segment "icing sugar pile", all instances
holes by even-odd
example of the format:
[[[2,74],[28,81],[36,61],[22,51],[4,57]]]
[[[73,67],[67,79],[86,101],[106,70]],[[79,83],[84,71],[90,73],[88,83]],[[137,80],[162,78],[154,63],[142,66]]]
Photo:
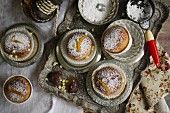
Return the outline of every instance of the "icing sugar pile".
[[[122,31],[121,27],[115,27],[117,28],[112,28],[112,29],[107,31],[105,37],[104,35],[103,44],[104,48],[108,50],[113,50],[117,48],[118,46],[122,41],[125,36],[125,35]]]
[[[7,36],[5,42],[5,48],[6,50],[12,52],[10,51],[16,50],[16,52],[21,53],[19,52],[23,52],[32,45],[29,44],[31,43],[29,37],[26,35],[20,32],[14,32],[16,33],[12,33]]]
[[[110,13],[111,9],[112,6],[110,5],[112,4],[111,1],[112,0],[84,0],[82,6],[82,12],[85,17],[89,20],[94,22],[98,22],[103,20],[107,18]]]
[[[121,86],[122,81],[121,77],[122,78],[120,73],[116,70],[112,68],[110,70],[110,67],[106,67],[104,68],[100,71],[99,71],[97,75],[98,79],[101,79],[103,83],[104,82],[106,84],[111,91],[111,92],[115,92],[117,89],[118,88]],[[102,87],[104,86],[100,86],[101,89],[105,91],[106,90]]]
[[[81,45],[81,52],[78,52],[77,49],[77,45],[76,44],[77,40],[81,38],[84,34],[75,34],[69,39],[68,43],[68,47],[66,48],[68,48],[68,52],[72,55],[77,57],[81,57],[87,53],[91,48],[91,41],[89,37],[88,36],[82,41],[80,47]]]

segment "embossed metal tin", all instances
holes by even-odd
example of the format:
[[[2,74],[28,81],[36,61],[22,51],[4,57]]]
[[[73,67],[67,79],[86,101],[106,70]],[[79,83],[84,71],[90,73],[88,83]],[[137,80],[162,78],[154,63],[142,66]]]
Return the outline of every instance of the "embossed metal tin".
[[[37,32],[39,32],[37,27],[36,29],[36,27],[25,24],[16,24],[18,25],[14,25],[7,30],[6,32],[10,31],[8,30],[12,30],[14,31],[18,29],[22,29],[26,29],[31,33],[32,33],[33,38],[34,42],[34,46],[37,46],[34,48],[38,48],[33,50],[35,51],[33,51],[31,56],[26,60],[22,61],[16,61],[12,60],[7,57],[6,56],[4,53],[3,49],[2,49],[3,44],[2,44],[1,45],[0,49],[2,57],[6,62],[13,66],[18,67],[25,67],[31,65],[37,61],[38,60],[39,60],[42,55],[44,49],[44,45],[40,38],[40,34]],[[5,38],[2,38],[1,40],[1,44],[2,43],[4,42]],[[16,28],[17,28],[17,29],[13,29]]]
[[[64,69],[61,66],[56,60],[55,49],[49,56],[47,61],[45,65],[43,70],[41,72],[39,76],[38,82],[39,84],[46,92],[54,94],[68,101],[74,102],[72,103],[75,104],[75,105],[83,107],[86,111],[93,112],[99,112],[103,113],[107,111],[107,112],[112,111],[118,111],[119,109],[119,107],[118,106],[114,106],[110,107],[103,106],[94,102],[88,94],[86,90],[86,78],[85,80],[86,75],[82,74],[77,74],[77,73],[73,71],[69,71]],[[78,77],[77,78],[80,84],[79,85],[79,89],[77,93],[73,94],[61,92],[57,87],[50,86],[47,82],[46,78],[49,73],[55,71],[60,71],[64,73],[63,75],[65,79],[66,78],[70,76]]]
[[[53,93],[57,96],[64,99],[69,102],[71,101],[74,104],[83,108],[85,112],[107,113],[120,113],[125,112],[125,107],[128,101],[128,96],[125,102],[123,99],[124,102],[118,105],[114,106],[105,106],[93,101],[92,97],[88,94],[86,86],[86,79],[87,73],[82,73],[84,74],[80,74],[80,76],[83,75],[83,80],[81,81],[82,85],[80,85],[80,91],[75,95],[69,96],[69,97],[65,94],[64,93],[60,93],[56,94],[56,93],[45,88],[46,87],[42,85],[42,82],[39,82],[39,83],[43,89],[49,93]],[[90,24],[83,19],[80,15],[80,14],[77,10],[77,2],[75,2],[69,9],[67,13],[63,22],[59,25],[58,30],[58,36],[62,36],[65,32],[70,30],[73,29],[85,29],[89,31],[99,40],[103,32],[107,27],[109,25],[95,25]],[[154,5],[155,10],[153,15],[152,17],[149,21],[149,26],[155,36],[157,36],[157,35],[161,28],[161,26],[165,21],[168,17],[169,11],[167,5],[166,5],[162,2],[158,0],[153,0],[155,7]],[[133,89],[139,81],[140,79],[140,74],[142,70],[146,67],[148,63],[149,53],[147,50],[144,56],[143,55],[143,50],[140,55],[140,53],[135,57],[138,62],[134,63],[130,66],[133,68],[129,71],[134,72],[132,76],[131,82],[133,83]],[[68,69],[70,69],[68,63],[66,68],[57,61],[55,54],[56,50],[52,50],[52,51],[44,67],[44,68],[39,76],[39,80],[40,80],[50,72],[52,71],[55,66],[54,63],[55,64],[61,68],[63,68],[69,71]],[[123,19],[128,18],[126,14],[126,2],[128,2],[128,0],[119,0],[120,2],[121,9],[120,9],[116,19]],[[138,30],[139,34],[144,32],[146,30],[138,24],[134,24],[136,25],[132,27]],[[100,60],[105,60],[105,55],[103,56],[102,54],[102,59]],[[62,57],[57,60],[60,60],[65,63]],[[59,51],[59,47],[56,47],[57,51],[58,53]],[[109,55],[108,54],[109,58],[114,59]],[[71,68],[75,68],[73,67],[71,66]],[[142,55],[143,57],[141,60]],[[126,66],[126,63],[122,63],[125,64]],[[129,68],[129,65],[128,67],[125,68]],[[130,24],[129,21],[128,24]]]

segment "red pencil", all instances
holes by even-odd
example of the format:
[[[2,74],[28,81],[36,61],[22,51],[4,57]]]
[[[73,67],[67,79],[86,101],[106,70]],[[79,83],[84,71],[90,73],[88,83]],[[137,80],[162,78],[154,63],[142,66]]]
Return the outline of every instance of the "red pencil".
[[[145,35],[146,39],[146,41],[148,44],[149,50],[152,57],[154,61],[154,62],[158,68],[160,65],[160,61],[158,51],[155,40],[154,41],[154,37],[151,31],[149,30],[147,30]]]

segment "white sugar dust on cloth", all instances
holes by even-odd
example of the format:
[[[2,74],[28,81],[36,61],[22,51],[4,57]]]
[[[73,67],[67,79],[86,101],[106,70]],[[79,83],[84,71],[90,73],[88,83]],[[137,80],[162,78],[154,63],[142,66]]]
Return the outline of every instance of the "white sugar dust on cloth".
[[[106,18],[107,18],[111,11],[111,4],[112,6],[111,0],[84,0],[81,7],[83,8],[81,9],[83,14],[85,18],[92,22],[98,22],[102,21]]]

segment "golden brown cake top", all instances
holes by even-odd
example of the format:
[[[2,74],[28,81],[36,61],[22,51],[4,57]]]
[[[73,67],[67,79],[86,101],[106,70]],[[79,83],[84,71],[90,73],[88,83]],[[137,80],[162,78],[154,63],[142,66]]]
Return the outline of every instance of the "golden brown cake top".
[[[5,45],[5,50],[8,54],[13,55],[17,55],[22,57],[23,54],[30,51],[31,46],[31,42],[30,37],[29,37],[25,34],[21,32],[13,32],[9,34],[6,36],[4,47]]]
[[[84,33],[74,33],[69,39],[67,45],[67,50],[68,52],[71,56],[80,58],[82,57],[91,51],[92,45],[92,41],[90,37]]]
[[[123,51],[127,46],[129,42],[129,36],[128,32],[124,27],[120,26],[116,26],[112,27],[106,30],[103,36],[103,45],[104,49],[108,50],[110,52],[114,53]]]
[[[31,86],[28,80],[23,77],[19,76],[15,76],[17,77],[10,78],[6,83],[4,89],[6,97],[11,101],[17,103],[21,103],[25,101],[30,97],[31,93]]]
[[[122,76],[120,72],[116,69],[112,67],[108,67],[110,66],[106,67],[105,67],[97,71],[94,76],[95,85],[97,89],[101,92],[106,95],[110,95],[117,91],[121,86],[122,84]]]

